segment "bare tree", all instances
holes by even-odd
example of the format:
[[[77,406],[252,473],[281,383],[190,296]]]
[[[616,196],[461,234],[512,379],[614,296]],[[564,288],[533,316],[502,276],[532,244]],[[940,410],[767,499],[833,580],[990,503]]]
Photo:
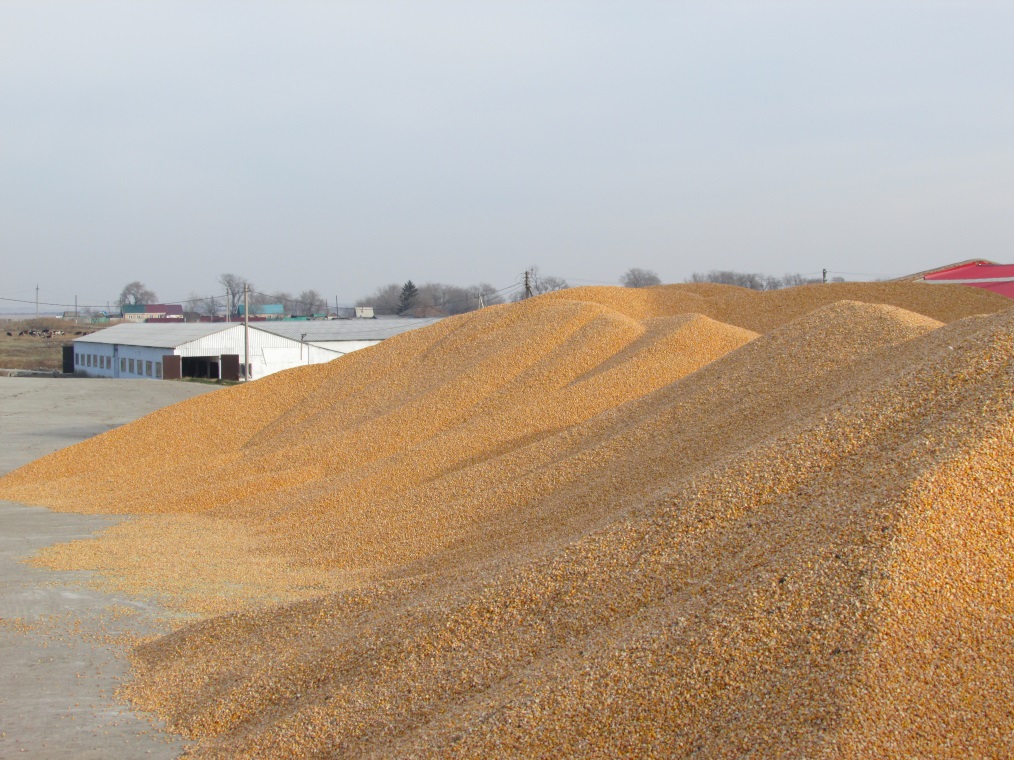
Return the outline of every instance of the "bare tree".
[[[186,302],[187,306],[187,310],[195,313],[201,316],[215,317],[222,314],[225,305],[223,298],[217,296],[203,297],[192,293]]]
[[[503,296],[491,285],[486,283],[465,287],[435,283],[428,283],[417,287],[417,293],[412,307],[415,312],[441,312],[451,315],[465,313],[486,306],[504,303]],[[377,289],[371,296],[356,301],[356,306],[372,306],[378,315],[399,313],[399,302],[403,286],[392,284]]]
[[[477,304],[466,288],[438,283],[428,283],[418,287],[418,295],[414,304],[414,309],[429,312],[442,312],[446,314],[460,314],[477,308]]]
[[[620,282],[624,287],[633,288],[638,288],[652,286],[661,284],[661,280],[657,274],[651,270],[636,268],[631,268],[620,278]]]
[[[478,309],[487,306],[496,305],[504,303],[504,298],[490,283],[480,283],[470,289],[471,295],[476,299]]]
[[[566,280],[561,277],[542,275],[537,267],[532,266],[528,271],[528,281],[532,291],[532,295],[539,295],[553,291],[565,289],[570,287]],[[512,301],[517,302],[523,300],[527,297],[525,291],[520,291],[512,296]]]
[[[780,278],[773,276],[754,273],[744,273],[726,270],[712,270],[707,273],[693,273],[688,282],[695,283],[714,283],[732,285],[757,290],[774,290],[806,284],[820,283],[822,278],[808,278],[800,274],[787,274]]]
[[[727,270],[712,270],[705,274],[693,273],[689,281],[693,283],[713,283],[730,285],[757,290],[767,290],[772,288],[773,283],[763,275],[752,273],[743,273]]]
[[[256,299],[251,301],[251,303],[261,306],[277,304],[281,304],[284,314],[295,314],[296,300],[290,293],[283,291],[277,291],[270,294],[258,293]]]
[[[243,302],[244,290],[245,287],[252,291],[254,287],[246,278],[233,274],[227,273],[221,275],[218,281],[225,289],[226,304],[228,309],[228,313],[233,315],[238,313],[238,307]]]
[[[199,305],[199,310],[201,314],[212,318],[220,316],[224,312],[225,308],[224,299],[216,296],[211,296],[202,300]]]
[[[156,294],[139,281],[135,281],[126,285],[123,289],[117,301],[118,306],[130,305],[147,304],[155,303],[158,300]]]
[[[399,298],[402,286],[396,283],[393,283],[380,287],[371,295],[356,301],[356,306],[372,306],[376,315],[392,315],[398,313]]]
[[[248,297],[252,309],[255,306],[260,306],[268,304],[272,304],[283,303],[276,294],[269,294],[258,291],[251,290]],[[290,301],[292,297],[286,296]],[[242,291],[240,296],[242,299]]]
[[[295,300],[294,307],[294,313],[299,316],[311,316],[326,310],[326,301],[322,295],[314,289],[302,291]]]

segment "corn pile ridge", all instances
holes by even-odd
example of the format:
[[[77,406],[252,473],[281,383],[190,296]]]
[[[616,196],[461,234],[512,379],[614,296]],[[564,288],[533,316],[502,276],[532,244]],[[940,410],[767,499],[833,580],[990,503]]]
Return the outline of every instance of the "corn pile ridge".
[[[107,584],[197,614],[196,620],[133,651],[134,677],[123,695],[194,740],[197,757],[954,757],[1014,755],[1014,340],[1011,301],[971,287],[878,283],[812,286],[762,293],[715,285],[575,289],[449,319],[342,358],[197,397],[34,462],[0,479],[0,498],[66,510],[136,515],[92,540],[51,547],[35,561],[55,568],[96,570]]]

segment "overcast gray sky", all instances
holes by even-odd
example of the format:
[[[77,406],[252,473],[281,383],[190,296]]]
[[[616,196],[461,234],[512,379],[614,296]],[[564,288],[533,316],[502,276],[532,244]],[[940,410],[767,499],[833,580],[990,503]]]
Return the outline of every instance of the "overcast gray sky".
[[[244,275],[264,290],[315,290],[348,303],[391,281],[512,284],[530,264],[575,284],[614,283],[631,265],[656,270],[667,283],[713,268],[780,274],[828,270],[856,279],[910,272],[974,256],[1014,262],[1014,1],[623,2],[409,2],[0,0],[0,297],[48,301],[105,304],[131,280],[141,280],[165,300],[216,292],[223,271]]]

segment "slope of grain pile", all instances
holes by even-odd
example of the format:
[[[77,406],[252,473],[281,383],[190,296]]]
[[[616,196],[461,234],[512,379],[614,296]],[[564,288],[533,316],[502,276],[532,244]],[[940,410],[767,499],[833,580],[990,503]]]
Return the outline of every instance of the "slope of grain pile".
[[[94,541],[53,549],[43,560],[62,567],[95,567],[126,589],[161,592],[168,602],[208,612],[231,609],[136,650],[131,700],[166,716],[209,756],[672,756],[998,756],[1012,753],[1014,691],[1011,478],[1014,455],[1014,317],[1006,300],[972,289],[882,284],[818,287],[762,294],[714,286],[676,286],[640,291],[581,289],[454,319],[345,358],[195,399],[36,462],[0,481],[0,497],[90,511],[114,502],[143,516]]]

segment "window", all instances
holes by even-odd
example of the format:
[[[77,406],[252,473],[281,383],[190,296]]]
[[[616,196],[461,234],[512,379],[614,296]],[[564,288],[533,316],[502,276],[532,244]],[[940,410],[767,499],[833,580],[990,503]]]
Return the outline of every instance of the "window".
[[[155,376],[158,380],[162,378],[162,362],[155,362]]]
[[[145,361],[145,374],[150,377],[153,374],[152,361]]]
[[[79,355],[75,353],[74,356],[74,361],[75,365],[80,366],[82,361],[81,355]]]
[[[88,354],[90,355],[87,355],[87,366],[91,368],[92,364],[93,355]]]
[[[126,372],[126,359],[121,357],[120,362],[120,371],[122,372]]]
[[[134,374],[135,372],[135,361],[132,357],[129,360],[129,373]]]

